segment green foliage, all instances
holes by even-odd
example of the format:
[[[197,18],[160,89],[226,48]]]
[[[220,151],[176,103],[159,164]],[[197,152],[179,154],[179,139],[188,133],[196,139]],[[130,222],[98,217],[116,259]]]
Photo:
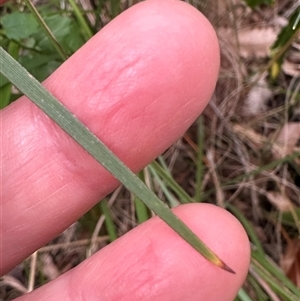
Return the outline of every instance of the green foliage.
[[[76,2],[77,1],[72,0],[68,0],[68,1],[71,6],[73,10],[73,12],[77,21],[77,23],[79,26],[86,41],[90,38],[91,38],[93,34],[91,29],[87,22],[86,21],[79,7]]]
[[[284,56],[286,53],[290,45],[294,39],[298,34],[300,30],[300,24],[299,20],[300,12],[300,5],[290,16],[288,24],[282,29],[277,38],[277,39],[272,47],[272,52],[271,69],[270,73],[272,78],[275,79],[278,75],[280,71]]]
[[[119,13],[120,15],[120,1],[118,0],[110,0],[111,12],[112,17],[116,17]]]
[[[105,199],[100,202],[101,211],[105,217],[105,223],[108,234],[111,242],[117,239],[118,238],[117,231],[115,225],[111,216],[111,213],[107,203],[107,200]]]
[[[28,13],[21,13],[17,11],[6,15],[1,18],[0,22],[3,28],[3,32],[6,36],[9,39],[14,40],[20,42],[24,39],[28,38],[33,34],[38,31],[38,24],[32,14]]]
[[[296,228],[300,227],[300,206],[293,211],[283,212],[282,215],[282,224],[287,225],[295,229],[298,229]]]
[[[54,52],[52,44],[41,29],[32,14],[28,13],[13,12],[2,17],[0,22],[2,26],[2,34],[9,40],[13,40],[21,45],[28,50],[30,50],[41,53],[50,54]],[[69,16],[65,15],[56,14],[54,15],[44,15],[43,18],[46,23],[49,27],[56,38],[67,51],[69,55],[73,53],[84,43],[84,39],[80,33],[80,29],[77,23]]]
[[[48,77],[51,74],[61,65],[62,61],[55,51],[48,54],[44,53],[37,53],[31,52],[26,55],[27,56],[22,56],[19,58],[19,62],[31,73],[35,75],[35,77],[39,79],[41,81]]]
[[[270,70],[270,75],[273,80],[279,75],[283,61],[285,55],[294,38],[298,35],[300,27],[300,5],[295,10],[290,16],[288,24],[282,29],[277,38],[274,44],[271,49],[272,57],[269,64]],[[254,8],[260,5],[273,5],[275,0],[244,0],[249,7]]]
[[[296,19],[292,27],[293,30],[295,30],[298,26],[300,22],[300,11],[298,7],[298,15],[296,15]]]
[[[294,37],[294,36],[300,28],[300,22],[296,22],[299,17],[300,13],[300,6],[296,9],[290,17],[289,22],[281,31],[276,41],[272,47],[272,49],[276,50],[277,49],[283,47],[290,39]]]
[[[14,10],[2,16],[0,20],[1,28],[1,36],[0,43],[2,47],[16,59],[35,77],[40,81],[44,80],[62,64],[63,60],[60,54],[54,46],[52,41],[48,37],[33,14],[26,11],[22,12]],[[82,32],[81,28],[72,14],[57,10],[53,15],[53,9],[48,8],[49,2],[44,6],[39,7],[40,13],[43,19],[60,45],[69,57],[71,55],[84,44],[86,39]],[[0,97],[1,101],[0,108],[3,108],[17,97],[11,93],[11,84],[1,74],[0,79]]]
[[[79,219],[79,221],[80,227],[82,232],[88,232],[88,233],[92,234],[96,226],[98,220],[102,213],[101,207],[100,203],[98,203],[84,215]]]
[[[256,7],[260,5],[272,5],[274,4],[274,0],[244,0],[248,6],[252,8]]]
[[[80,33],[80,29],[76,22],[68,16],[56,14],[56,15],[45,16],[44,20],[49,27],[51,31],[64,49],[70,55],[75,52],[78,48],[84,44],[84,40]],[[32,36],[36,42],[35,47],[39,50],[46,54],[50,54],[55,52],[55,50],[48,38],[44,34],[40,29]]]
[[[12,98],[12,92],[11,94],[12,89],[12,85],[1,73],[0,76],[0,109],[1,109],[7,106],[10,102]],[[10,41],[7,48],[8,48],[8,52],[12,57],[16,59],[18,58],[19,48],[20,48],[18,44],[13,41]]]

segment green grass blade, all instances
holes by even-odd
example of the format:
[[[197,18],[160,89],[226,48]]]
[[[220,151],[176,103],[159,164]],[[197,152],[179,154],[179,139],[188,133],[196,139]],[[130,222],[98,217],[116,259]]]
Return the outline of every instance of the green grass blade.
[[[136,196],[134,197],[135,209],[138,223],[140,224],[144,222],[149,219],[149,215],[148,210],[145,204]]]
[[[234,300],[236,301],[240,300],[241,301],[252,301],[252,299],[250,297],[243,288],[241,288],[238,293],[238,297]]]
[[[169,206],[171,207],[175,207],[179,205],[180,204],[176,198],[174,197],[173,193],[169,190],[167,186],[164,182],[159,176],[156,172],[154,168],[153,168],[150,163],[149,168],[149,169],[155,180],[160,188],[163,192],[165,196],[167,201],[169,202]]]
[[[4,108],[10,103],[10,99],[11,95],[12,85],[11,83],[8,83],[0,87],[0,110]],[[1,82],[1,78],[0,80],[0,84],[2,84]]]
[[[173,213],[164,203],[160,201],[156,195],[127,167],[87,128],[35,79],[16,61],[0,46],[1,71],[5,77],[9,80],[52,119],[104,167],[110,172],[129,190],[140,198],[146,205],[151,210],[155,213],[183,238],[187,242],[212,263],[234,274],[234,271],[228,266],[212,251]]]
[[[262,256],[261,253],[257,252],[258,251],[253,251],[252,254],[252,259],[253,265],[255,268],[257,272],[262,273],[276,277],[276,279],[282,283],[284,287],[290,291],[293,294],[300,297],[300,291],[284,274],[282,270],[269,260],[266,256]],[[265,280],[268,281],[270,277],[266,275]]]
[[[250,271],[251,274],[253,274],[259,284],[264,283],[264,284],[261,289],[264,289],[266,294],[273,300],[272,296],[275,294],[276,296],[280,298],[280,300],[287,301],[298,301],[300,296],[300,290],[296,295],[287,288],[277,277],[277,275],[273,275],[258,264],[254,265]]]
[[[260,301],[270,301],[269,297],[268,296],[257,279],[249,273],[248,272],[247,280],[250,285],[252,292],[252,293],[254,296],[255,297],[251,300]]]
[[[12,84],[9,82],[6,84],[2,86],[3,83],[0,82],[0,109],[2,109],[7,106],[10,102],[11,100]],[[8,52],[13,58],[17,59],[19,55],[20,46],[16,43],[14,41],[10,41],[8,47]],[[1,77],[0,79],[1,81]]]
[[[27,6],[33,15],[36,19],[39,24],[44,31],[46,35],[52,43],[54,47],[63,60],[63,61],[67,60],[68,56],[61,45],[59,43],[56,38],[53,34],[50,29],[41,16],[35,7],[31,2],[30,0],[25,0]]]
[[[300,11],[299,11],[297,16],[295,22],[293,23],[292,30],[296,30],[297,27],[300,22]]]
[[[147,206],[135,195],[133,195],[134,199],[135,208],[136,216],[138,223],[140,224],[144,222],[149,219],[150,216],[149,213]],[[142,181],[145,182],[145,178],[144,173],[146,172],[146,168],[144,168],[144,170],[140,172],[138,176],[139,176]]]
[[[105,217],[105,223],[109,238],[111,242],[117,239],[118,237],[116,229],[113,221],[111,215],[110,210],[108,207],[108,205],[107,200],[102,200],[100,203],[100,207],[102,212]]]
[[[273,79],[277,78],[281,69],[282,64],[284,55],[286,54],[290,46],[295,39],[299,36],[300,30],[300,24],[298,20],[300,12],[300,5],[294,11],[289,18],[289,22],[281,31],[278,35],[276,40],[274,44],[271,48],[271,59],[268,64],[270,67],[270,74]]]
[[[241,223],[245,229],[252,242],[256,247],[258,252],[262,255],[265,255],[265,253],[259,239],[258,238],[251,224],[239,210],[234,206],[230,204],[228,204],[227,207],[236,217]]]
[[[74,0],[68,0],[69,3],[73,10],[74,14],[75,15],[82,30],[84,37],[86,41],[90,39],[93,35],[92,31],[89,26],[81,12],[77,4]]]
[[[174,179],[170,173],[161,166],[158,162],[154,161],[150,164],[150,169],[152,172],[152,174],[154,170],[159,176],[177,195],[182,203],[190,203],[194,202],[193,200],[185,191]]]
[[[121,9],[121,5],[120,0],[110,0],[111,12],[111,17],[113,18],[117,16],[119,14],[120,14]]]

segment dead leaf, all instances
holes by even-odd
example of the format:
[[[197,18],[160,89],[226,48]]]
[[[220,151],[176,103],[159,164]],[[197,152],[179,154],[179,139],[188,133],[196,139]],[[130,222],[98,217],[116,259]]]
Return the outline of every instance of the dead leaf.
[[[276,147],[273,147],[273,154],[276,159],[279,159],[300,150],[300,147],[296,147],[300,139],[300,122],[289,122],[291,123],[286,123],[282,128],[276,138],[274,142],[276,143]]]
[[[218,31],[219,35],[222,39],[226,41],[232,46],[233,46],[240,55],[245,58],[263,58],[268,57],[270,53],[270,49],[276,40],[279,32],[279,28],[271,27],[267,28],[244,28],[246,29],[240,28],[236,31],[236,33],[234,29],[222,29],[222,28]],[[233,38],[237,35],[237,39]]]

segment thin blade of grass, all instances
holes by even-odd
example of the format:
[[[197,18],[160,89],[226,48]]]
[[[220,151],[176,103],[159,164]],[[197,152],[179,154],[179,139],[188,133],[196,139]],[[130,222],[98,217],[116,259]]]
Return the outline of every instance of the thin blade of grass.
[[[63,61],[67,60],[68,56],[64,49],[63,48],[57,40],[48,26],[45,22],[42,17],[37,10],[30,0],[25,0],[27,6],[43,30],[44,32],[51,42],[56,50],[63,60]]]
[[[245,290],[242,288],[241,288],[238,293],[238,295],[236,299],[234,300],[236,301],[240,300],[241,301],[252,301],[252,300]]]
[[[165,196],[167,201],[169,202],[169,206],[171,207],[175,207],[179,205],[180,204],[176,198],[174,197],[173,193],[169,190],[167,186],[164,182],[158,175],[155,170],[150,163],[149,168],[149,169],[154,178],[155,181],[163,192]]]
[[[252,300],[259,301],[268,301],[270,300],[265,292],[256,278],[249,273],[248,272],[247,280],[251,285],[251,287],[253,298]]]
[[[138,223],[140,224],[144,222],[149,219],[149,216],[147,206],[136,196],[135,195],[134,199],[136,214]]]
[[[0,90],[0,109],[4,108],[5,107],[10,103],[12,91],[12,85],[9,81],[8,83],[1,87]],[[8,47],[8,52],[13,58],[17,59],[18,57],[20,46],[15,42],[14,41],[10,41]],[[2,83],[0,81],[0,83],[1,85]]]
[[[111,14],[112,18],[116,17],[120,12],[121,10],[120,4],[120,0],[110,0]]]
[[[77,19],[81,29],[82,29],[84,37],[86,41],[90,39],[93,35],[92,31],[89,26],[79,8],[77,3],[73,0],[68,0],[69,3],[72,8]]]
[[[41,109],[105,168],[111,173],[129,190],[140,198],[150,210],[154,212],[186,241],[208,260],[217,266],[231,273],[236,273],[199,239],[194,232],[173,213],[166,204],[160,201],[156,195],[121,161],[84,125],[55,98],[31,75],[0,46],[1,69],[1,73],[9,80]]]
[[[144,222],[149,219],[149,212],[147,207],[137,196],[133,194],[133,196],[135,207],[136,217],[139,224],[143,223]],[[138,175],[143,182],[145,182],[145,179],[144,175],[146,168],[143,168],[145,169],[138,174]]]
[[[186,193],[186,192],[174,179],[170,173],[165,169],[158,163],[159,162],[154,161],[150,164],[150,169],[152,172],[152,174],[154,170],[163,180],[177,195],[182,203],[191,203],[195,201]],[[161,158],[160,158],[158,159],[163,159]]]
[[[232,212],[241,223],[245,229],[252,242],[256,247],[257,248],[257,252],[261,254],[263,257],[265,254],[265,253],[259,239],[258,238],[251,224],[239,210],[234,206],[230,204],[227,204],[227,208]]]
[[[254,264],[250,272],[261,286],[265,292],[270,298],[270,299],[275,300],[298,301],[299,294],[300,292],[299,291],[297,295],[294,294],[285,287],[284,284],[279,281],[276,277],[276,276],[270,273],[258,264]]]
[[[105,217],[105,223],[109,238],[111,242],[117,239],[118,237],[113,220],[111,216],[110,210],[108,206],[107,200],[102,200],[100,204],[101,210],[102,212]]]
[[[252,259],[253,265],[255,268],[257,272],[261,272],[268,273],[268,275],[272,275],[277,278],[276,279],[282,283],[284,287],[290,291],[293,294],[300,297],[300,290],[284,275],[283,271],[270,260],[268,258],[255,250],[253,251],[252,252]],[[267,281],[270,279],[264,279]],[[270,276],[266,277],[267,278]]]

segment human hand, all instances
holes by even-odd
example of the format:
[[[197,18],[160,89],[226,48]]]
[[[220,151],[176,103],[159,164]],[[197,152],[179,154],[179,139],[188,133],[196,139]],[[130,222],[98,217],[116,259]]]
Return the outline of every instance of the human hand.
[[[181,136],[202,111],[211,97],[218,74],[219,64],[219,51],[216,36],[208,21],[195,9],[183,2],[166,0],[152,0],[138,4],[121,15],[103,29],[44,82],[45,86],[103,141],[125,164],[135,171],[140,170]],[[109,245],[69,272],[18,300],[102,300],[190,300],[233,300],[247,273],[250,249],[246,234],[236,219],[223,209],[207,204],[190,204],[177,207],[174,211],[199,237],[235,271],[233,275],[215,266],[200,255],[157,217],[151,219]],[[1,112],[2,136],[2,192],[1,261],[0,274],[6,273],[25,258],[63,231],[119,184],[116,180],[40,110],[24,96]]]

